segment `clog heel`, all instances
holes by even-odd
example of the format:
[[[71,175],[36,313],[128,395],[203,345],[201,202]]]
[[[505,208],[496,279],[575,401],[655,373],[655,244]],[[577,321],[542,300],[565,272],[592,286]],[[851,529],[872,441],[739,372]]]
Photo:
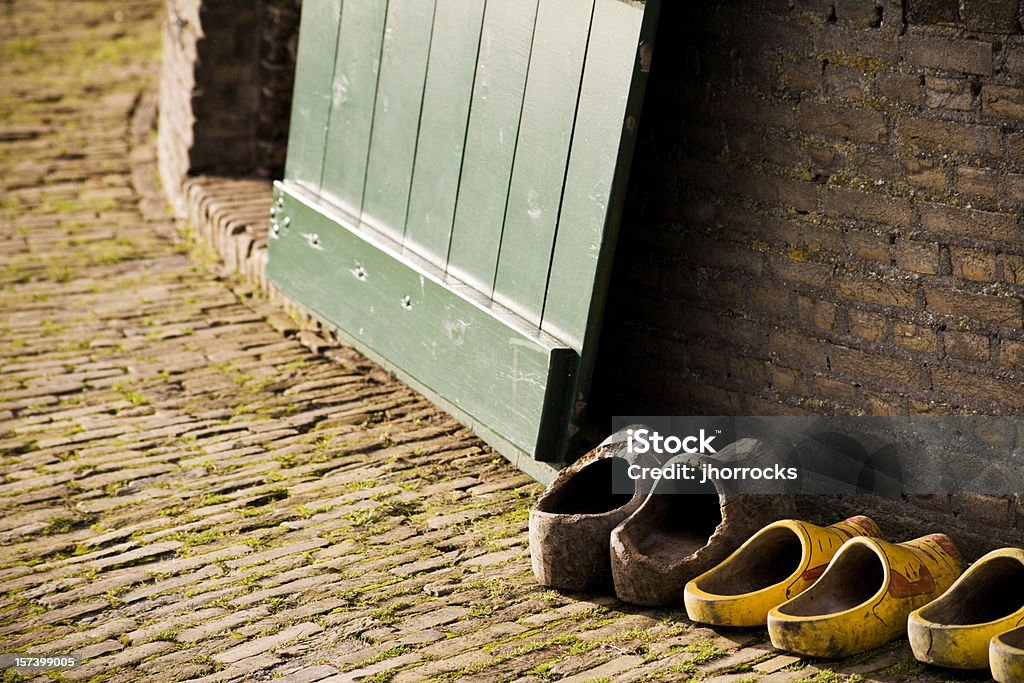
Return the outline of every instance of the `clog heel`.
[[[650,488],[643,479],[633,482],[627,475],[628,467],[638,459],[628,452],[625,430],[612,435],[596,448],[560,472],[537,501],[529,514],[529,543],[533,573],[540,584],[567,591],[581,592],[611,586],[609,539],[611,531],[642,504]],[[629,492],[617,493],[623,482],[632,482]],[[648,464],[657,465],[652,458]]]
[[[869,517],[857,516],[826,527],[795,520],[781,520],[768,525],[755,534],[720,564],[687,583],[684,590],[684,601],[688,616],[692,621],[721,626],[764,626],[770,609],[803,592],[821,576],[830,560],[845,542],[857,536],[883,537],[877,525]]]
[[[612,572],[616,596],[625,602],[645,606],[678,604],[682,587],[688,580],[722,560],[753,532],[770,520],[793,514],[794,505],[791,497],[779,495],[744,495],[723,491],[718,483],[709,480],[702,484],[664,478],[656,481],[650,494],[639,509],[613,530],[610,541]],[[723,448],[717,456],[724,458],[738,457],[762,447],[755,439],[743,439]],[[672,472],[675,465],[692,464],[698,461],[693,456],[679,455],[669,460],[664,469]]]
[[[990,642],[989,651],[989,662],[993,679],[999,683],[1021,683],[1024,679],[1024,627],[1020,627],[994,637]]]
[[[1024,549],[1004,548],[990,552],[976,562],[939,598],[910,614],[908,620],[908,636],[915,657],[922,662],[960,669],[981,669],[989,667],[989,645],[993,637],[1015,628],[1024,622]]]
[[[838,551],[819,580],[801,594],[769,611],[767,621],[771,642],[776,648],[803,655],[831,658],[846,657],[872,649],[904,634],[909,613],[944,592],[961,573],[960,555],[950,539],[942,534],[934,534],[896,545],[869,537],[856,537],[846,542]]]

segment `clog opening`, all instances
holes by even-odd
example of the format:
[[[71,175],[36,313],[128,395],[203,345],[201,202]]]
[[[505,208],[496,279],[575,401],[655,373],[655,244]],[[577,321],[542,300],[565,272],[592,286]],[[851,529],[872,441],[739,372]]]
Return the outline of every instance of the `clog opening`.
[[[1012,648],[1024,650],[1024,626],[999,635],[997,640]]]
[[[800,538],[793,530],[783,527],[778,527],[767,530],[755,537],[731,560],[721,565],[713,572],[697,583],[698,588],[708,593],[718,595],[736,595],[754,592],[782,582],[794,574],[800,567],[803,554]]]
[[[642,553],[663,562],[679,562],[704,547],[722,521],[720,501],[718,493],[693,493],[691,488],[677,485],[673,482],[667,486],[660,485],[655,491],[661,493],[660,502],[665,508],[658,523],[652,526],[639,542],[638,547]],[[703,490],[716,491],[712,485]]]
[[[960,625],[988,623],[1005,617],[1024,607],[1024,567],[1019,560],[1008,557],[996,557],[979,565],[952,591],[939,600],[922,610],[921,616],[930,621],[941,624]]]
[[[560,487],[552,491],[551,495],[539,501],[538,510],[554,514],[599,514],[609,512],[625,505],[634,497],[631,493],[614,493],[613,482],[627,480],[626,471],[629,465],[625,459],[613,456],[594,460],[565,480]]]
[[[791,601],[780,606],[778,610],[786,615],[808,617],[839,613],[865,603],[883,588],[885,580],[885,572],[882,560],[870,547],[858,544],[850,547],[836,556],[822,577],[806,591]]]

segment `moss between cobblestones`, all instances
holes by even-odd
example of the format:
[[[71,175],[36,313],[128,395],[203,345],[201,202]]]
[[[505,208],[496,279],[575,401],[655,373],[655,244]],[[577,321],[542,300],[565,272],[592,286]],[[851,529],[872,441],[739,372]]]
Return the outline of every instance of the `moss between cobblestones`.
[[[830,669],[824,669],[819,671],[812,677],[799,679],[796,683],[858,683],[864,679],[858,674],[839,674]]]
[[[916,660],[913,656],[907,655],[897,663],[885,670],[885,673],[899,680],[910,680],[916,678],[924,669],[921,663]]]
[[[343,671],[349,671],[358,669],[406,654],[414,650],[410,646],[404,645],[400,645],[389,649],[375,656],[350,665],[344,668]]]
[[[576,634],[563,634],[541,642],[527,644],[501,655],[480,663],[438,676],[433,680],[458,680],[462,677],[485,670],[485,669],[498,666],[506,662],[540,650],[556,647],[570,646],[569,653],[574,654],[587,651],[593,647],[589,647],[584,650],[574,650],[581,642]],[[493,645],[509,643],[517,639],[509,639]],[[541,630],[540,629],[533,631],[534,635]],[[525,634],[519,634],[520,638]]]
[[[380,510],[372,509],[368,510],[364,509],[360,509],[347,514],[346,517],[353,526],[358,527],[363,527],[378,521],[383,518],[383,514]]]
[[[44,535],[50,535],[64,533],[70,531],[75,525],[75,520],[64,516],[56,516],[49,520],[41,532]]]
[[[471,581],[462,585],[467,589],[474,589],[481,588],[485,589],[491,598],[504,597],[510,595],[513,591],[513,587],[509,585],[506,579],[499,577],[494,577],[486,579]]]
[[[531,669],[524,672],[524,675],[531,676],[536,676],[545,681],[552,680],[556,680],[557,674],[552,671],[553,666],[560,660],[552,660],[538,665]]]
[[[713,640],[709,638],[703,638],[695,641],[684,646],[684,650],[693,654],[688,663],[699,664],[707,662],[726,654],[726,651],[715,646]]]
[[[754,666],[762,662],[767,661],[776,657],[779,654],[775,652],[769,652],[750,660],[749,660],[728,669],[726,673],[740,673],[752,670]]]
[[[383,624],[391,624],[395,623],[399,620],[395,613],[412,606],[412,603],[399,601],[378,610],[371,612],[371,616],[379,621]]]

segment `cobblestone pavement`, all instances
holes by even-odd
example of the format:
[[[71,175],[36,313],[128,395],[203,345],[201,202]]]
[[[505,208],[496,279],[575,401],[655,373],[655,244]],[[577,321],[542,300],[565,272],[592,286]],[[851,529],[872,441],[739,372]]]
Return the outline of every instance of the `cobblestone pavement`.
[[[156,0],[46,2],[8,0],[0,4],[0,459],[0,652],[80,653],[85,665],[61,674],[65,681],[182,680],[378,681],[453,680],[808,680],[813,681],[943,679],[913,664],[905,643],[838,665],[803,661],[771,650],[763,630],[714,631],[694,626],[677,611],[637,610],[601,596],[566,596],[537,586],[530,575],[526,537],[527,510],[540,487],[496,456],[457,423],[347,349],[327,344],[315,354],[292,322],[239,284],[211,273],[205,248],[178,238],[175,225],[140,188],[153,181],[137,171],[152,161],[151,131],[130,125],[155,77],[161,4]]]

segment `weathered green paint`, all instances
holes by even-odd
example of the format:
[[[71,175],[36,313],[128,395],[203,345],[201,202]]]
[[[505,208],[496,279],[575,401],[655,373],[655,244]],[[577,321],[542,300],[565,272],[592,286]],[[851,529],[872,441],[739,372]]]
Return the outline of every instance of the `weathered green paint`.
[[[405,248],[443,269],[446,264],[460,176],[484,4],[484,0],[446,0],[437,3],[420,122],[421,133],[418,140],[404,241]]]
[[[411,179],[416,151],[427,61],[431,40],[434,0],[390,0],[381,56],[381,62],[362,209],[363,221],[399,240],[403,237]],[[433,132],[425,129],[424,134],[430,136]]]
[[[309,0],[304,7],[291,142],[285,181],[277,187],[284,206],[274,217],[268,274],[276,285],[365,352],[460,418],[511,459],[560,460],[568,451],[589,390],[609,272],[645,80],[637,45],[652,40],[658,4],[631,0]]]
[[[473,290],[445,285],[441,271],[431,272],[408,263],[387,240],[373,240],[319,204],[315,195],[278,183],[275,194],[283,200],[274,217],[281,229],[271,232],[268,275],[283,292],[301,302],[317,316],[346,331],[362,346],[371,349],[390,366],[402,368],[415,380],[538,459],[551,459],[554,430],[541,435],[540,425],[552,420],[563,427],[570,397],[567,393],[579,356],[559,342],[499,313]],[[549,387],[562,387],[561,393],[551,393]]]
[[[560,338],[573,348],[582,349],[580,367],[575,383],[576,413],[569,422],[576,423],[582,418],[589,395],[610,275],[651,56],[660,6],[658,0],[647,0],[646,4],[616,0],[596,0],[573,142],[560,219],[560,226],[549,274],[542,329],[557,330]],[[589,278],[572,277],[571,269],[575,267],[586,254]],[[563,452],[572,448],[573,436],[558,447]]]
[[[495,299],[537,325],[541,323],[547,280],[570,144],[594,0],[541,0],[539,8],[508,199],[501,238],[494,292]]]
[[[487,296],[492,292],[508,189],[519,126],[523,94],[529,64],[537,0],[491,0],[486,4],[461,178],[447,266],[448,271]]]
[[[602,256],[608,258],[614,245],[613,239],[607,239],[609,229],[617,229],[640,103],[636,100],[631,111],[628,105],[638,60],[638,50],[645,13],[643,5],[619,0],[596,0],[591,30],[559,223],[551,265],[541,327],[574,347],[582,350],[588,329],[598,319],[605,300],[595,301],[595,284],[606,277],[610,264],[599,265]],[[619,154],[624,140],[628,141],[630,154]]]
[[[319,191],[324,152],[325,134],[331,102],[334,55],[337,41],[342,4],[341,0],[315,0],[306,4],[301,15],[295,79],[295,94],[293,99],[286,165],[286,177],[314,192]]]
[[[345,0],[338,33],[331,108],[327,143],[324,158],[321,195],[353,216],[360,216],[377,87],[381,47],[388,3],[380,0]]]

